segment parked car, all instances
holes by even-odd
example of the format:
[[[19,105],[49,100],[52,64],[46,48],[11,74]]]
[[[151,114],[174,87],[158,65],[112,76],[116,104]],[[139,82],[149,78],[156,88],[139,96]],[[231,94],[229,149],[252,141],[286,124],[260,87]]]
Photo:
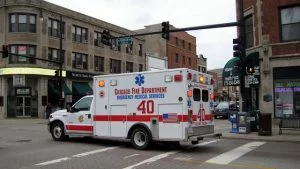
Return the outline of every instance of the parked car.
[[[223,101],[224,102],[220,102],[215,108],[213,112],[214,117],[217,118],[218,116],[222,116],[223,117],[228,118],[228,115],[230,111],[239,111],[239,107],[238,104],[234,103],[231,103]]]

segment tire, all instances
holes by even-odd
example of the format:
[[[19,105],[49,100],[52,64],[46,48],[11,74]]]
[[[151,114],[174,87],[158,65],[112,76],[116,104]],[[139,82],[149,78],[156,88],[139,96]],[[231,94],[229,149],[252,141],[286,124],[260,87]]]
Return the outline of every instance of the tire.
[[[142,150],[147,148],[150,144],[151,139],[150,138],[148,131],[145,129],[140,127],[135,129],[134,130],[131,134],[131,143],[133,147],[139,150]]]
[[[67,138],[65,134],[64,127],[64,125],[60,122],[56,122],[52,125],[51,126],[51,132],[52,138],[56,141],[63,141]]]

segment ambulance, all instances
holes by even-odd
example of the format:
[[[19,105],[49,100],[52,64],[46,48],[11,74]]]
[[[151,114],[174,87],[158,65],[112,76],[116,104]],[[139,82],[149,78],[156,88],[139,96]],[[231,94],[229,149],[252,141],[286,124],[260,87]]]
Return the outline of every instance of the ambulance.
[[[93,95],[83,97],[67,110],[60,110],[50,114],[48,127],[53,139],[58,141],[63,140],[70,136],[86,136],[99,138],[118,139],[129,139],[132,145],[137,149],[146,149],[152,141],[165,141],[178,143],[184,141],[196,144],[205,137],[222,136],[218,133],[214,133],[214,126],[211,112],[213,109],[213,81],[210,75],[185,68],[172,69],[131,73],[103,75],[93,77]]]

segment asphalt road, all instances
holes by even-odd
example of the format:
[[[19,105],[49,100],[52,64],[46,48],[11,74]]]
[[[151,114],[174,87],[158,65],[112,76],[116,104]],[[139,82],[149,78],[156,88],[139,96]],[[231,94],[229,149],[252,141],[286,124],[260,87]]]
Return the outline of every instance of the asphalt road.
[[[197,169],[201,168],[206,169],[232,169],[298,169],[300,165],[300,143],[272,142],[232,139],[208,139],[204,140],[198,145],[181,144],[180,148],[173,149],[165,144],[155,144],[148,150],[134,150],[127,141],[117,141],[94,139],[70,139],[69,141],[61,142],[53,141],[50,135],[47,131],[45,121],[31,119],[29,120],[0,120],[0,168],[3,169],[92,169],[128,169],[132,168],[141,169]]]

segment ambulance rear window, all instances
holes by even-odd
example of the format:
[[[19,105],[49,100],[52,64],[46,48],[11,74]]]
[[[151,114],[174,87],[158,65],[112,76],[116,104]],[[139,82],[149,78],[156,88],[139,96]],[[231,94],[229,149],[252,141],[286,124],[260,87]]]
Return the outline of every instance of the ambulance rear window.
[[[200,101],[201,97],[201,94],[200,89],[196,88],[194,88],[193,91],[193,97],[194,101]]]
[[[209,99],[208,90],[202,90],[202,101],[204,102],[208,102]]]

